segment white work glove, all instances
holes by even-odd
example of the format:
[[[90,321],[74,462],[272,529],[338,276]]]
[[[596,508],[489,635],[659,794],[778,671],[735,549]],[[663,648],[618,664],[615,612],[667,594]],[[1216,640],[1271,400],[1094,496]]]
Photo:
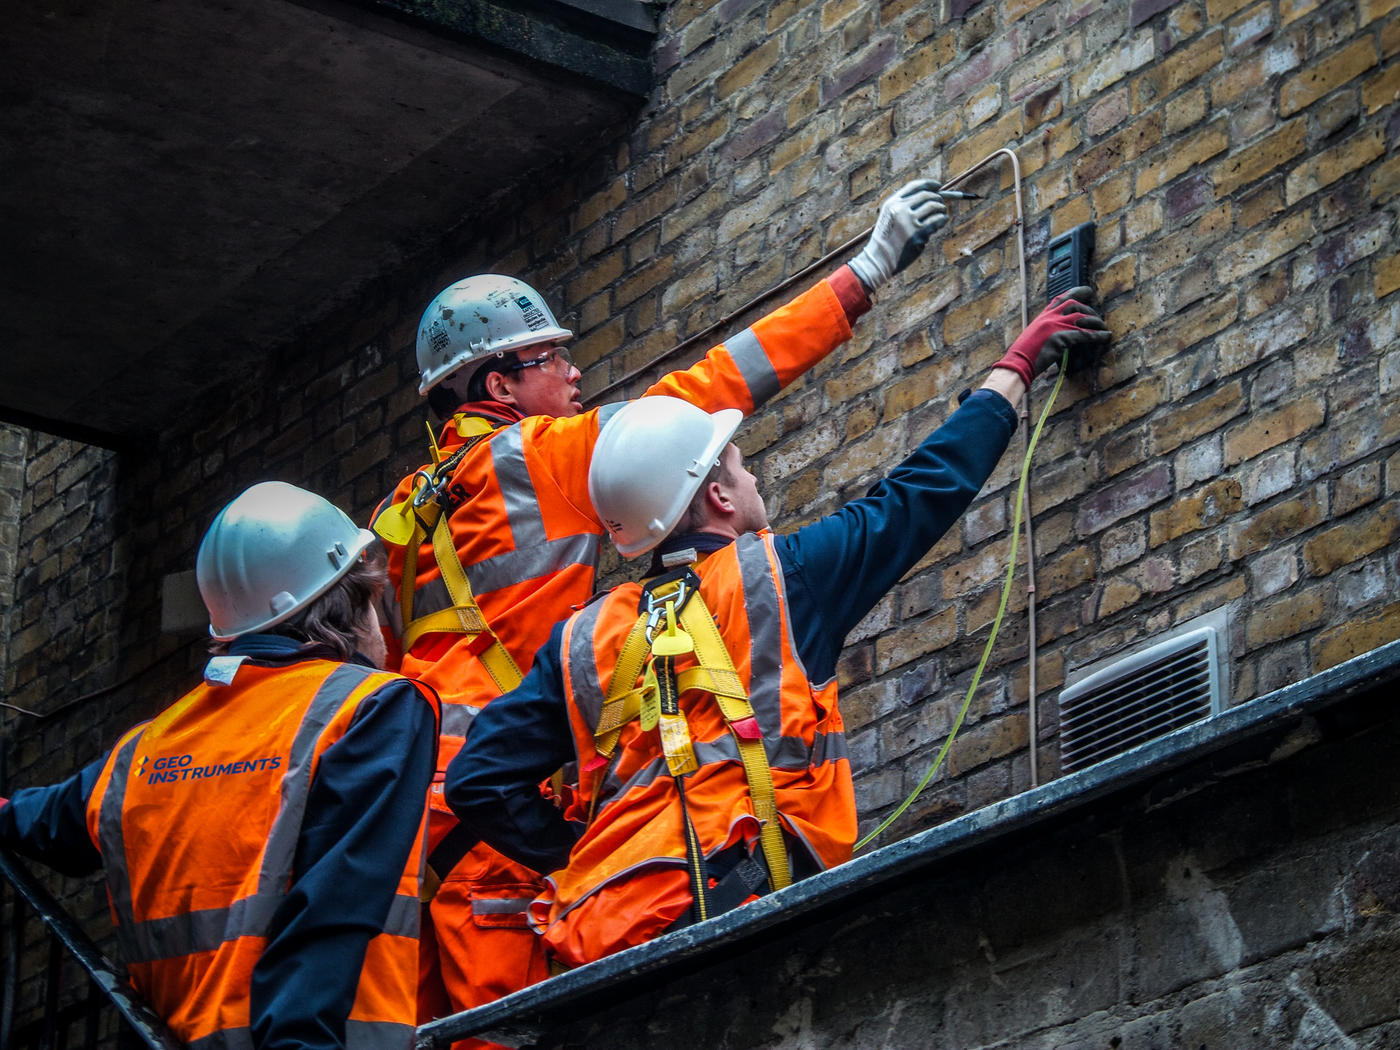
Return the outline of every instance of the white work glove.
[[[920,179],[909,183],[883,202],[870,238],[857,256],[849,264],[870,294],[917,258],[932,233],[944,225],[948,218],[947,205],[938,192],[942,185],[936,180]]]

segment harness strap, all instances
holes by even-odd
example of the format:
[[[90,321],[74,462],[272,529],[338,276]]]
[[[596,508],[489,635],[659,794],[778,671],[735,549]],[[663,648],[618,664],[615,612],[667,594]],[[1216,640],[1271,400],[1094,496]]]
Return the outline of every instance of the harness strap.
[[[611,759],[623,727],[637,717],[649,723],[653,706],[658,706],[659,729],[667,763],[680,788],[684,774],[696,768],[693,745],[684,715],[679,708],[679,696],[691,688],[712,694],[735,739],[744,769],[756,818],[760,824],[760,843],[768,869],[768,880],[773,889],[781,889],[792,882],[766,749],[749,698],[712,616],[697,589],[679,574],[650,581],[644,588],[643,608],[625,641],[606,694],[595,731],[595,748],[605,761]],[[673,655],[658,655],[657,646],[667,650],[694,651],[698,665],[676,673]],[[689,818],[683,814],[687,827],[687,854],[691,853]],[[676,630],[676,601],[680,600],[679,622],[683,631]],[[658,630],[662,624],[657,609],[665,609],[666,628]]]
[[[517,687],[524,678],[513,658],[495,635],[475,599],[467,574],[456,551],[448,518],[436,496],[468,451],[495,431],[491,424],[481,418],[459,415],[453,418],[458,434],[467,440],[420,479],[409,499],[414,505],[414,528],[405,548],[405,563],[399,594],[403,630],[400,643],[405,653],[426,633],[458,633],[473,637],[472,651],[480,660],[501,694]],[[448,608],[415,618],[413,612],[419,550],[429,530],[438,571],[453,604]]]

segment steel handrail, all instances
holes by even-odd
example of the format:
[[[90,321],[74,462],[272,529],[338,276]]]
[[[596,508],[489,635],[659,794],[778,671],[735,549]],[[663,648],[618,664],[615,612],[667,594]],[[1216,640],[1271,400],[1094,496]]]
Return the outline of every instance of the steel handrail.
[[[0,873],[48,929],[51,937],[71,955],[87,973],[93,985],[101,991],[118,1012],[131,1032],[150,1050],[181,1050],[182,1044],[148,1005],[135,994],[117,966],[81,931],[62,907],[11,852],[0,846]],[[17,972],[18,956],[16,938],[12,937],[9,970],[11,977]]]

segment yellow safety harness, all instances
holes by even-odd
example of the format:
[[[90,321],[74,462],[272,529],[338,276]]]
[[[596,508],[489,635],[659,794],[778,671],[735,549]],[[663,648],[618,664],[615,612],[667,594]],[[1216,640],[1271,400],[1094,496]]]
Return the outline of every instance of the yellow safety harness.
[[[595,727],[595,749],[605,762],[613,757],[622,729],[636,718],[644,731],[658,730],[668,768],[680,792],[689,866],[698,919],[707,918],[709,893],[703,853],[685,807],[684,777],[698,768],[692,736],[678,699],[685,691],[698,690],[712,694],[735,740],[744,768],[755,815],[760,824],[760,841],[771,889],[781,889],[792,882],[766,749],[750,700],[716,625],[699,592],[700,577],[688,566],[644,583],[638,616],[624,643]],[[676,658],[693,652],[697,665],[676,672]]]
[[[454,470],[467,452],[496,429],[481,417],[458,415],[453,418],[459,435],[467,441],[445,459],[429,433],[434,467],[417,472],[409,496],[385,509],[374,521],[374,531],[389,543],[405,548],[405,562],[398,593],[403,626],[401,648],[406,653],[420,637],[429,633],[456,633],[470,636],[469,651],[481,661],[502,694],[515,688],[524,678],[516,663],[491,629],[479,607],[464,568],[456,552],[449,522],[448,504],[444,496]],[[449,607],[415,618],[413,614],[418,557],[422,543],[429,533],[439,572],[452,603]]]
[[[481,417],[459,414],[453,417],[459,435],[466,443],[444,458],[429,427],[429,439],[434,467],[417,472],[409,496],[385,509],[373,522],[374,531],[388,543],[405,548],[405,560],[399,588],[399,602],[403,626],[401,648],[406,653],[419,638],[428,633],[453,633],[469,635],[468,651],[481,661],[501,694],[519,686],[524,675],[490,627],[480,609],[463,566],[457,555],[449,523],[450,508],[444,496],[456,467],[467,452],[496,429]],[[435,562],[453,605],[416,618],[413,614],[418,558],[424,539],[431,533]],[[461,824],[455,826],[428,857],[420,899],[431,902],[444,878],[476,842]]]

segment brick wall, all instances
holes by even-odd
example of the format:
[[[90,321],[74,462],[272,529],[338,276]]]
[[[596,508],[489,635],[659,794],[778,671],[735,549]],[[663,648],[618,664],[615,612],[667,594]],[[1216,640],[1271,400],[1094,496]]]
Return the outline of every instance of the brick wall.
[[[192,567],[196,541],[218,506],[250,482],[275,476],[316,488],[361,518],[422,455],[424,410],[413,389],[412,341],[418,313],[437,288],[469,271],[516,272],[542,289],[577,340],[586,393],[603,390],[868,227],[882,196],[914,176],[952,177],[1002,147],[1020,158],[1034,303],[1040,300],[1047,238],[1084,220],[1098,224],[1097,280],[1116,341],[1102,368],[1065,384],[1033,467],[1038,585],[1037,658],[1042,776],[1057,773],[1055,696],[1070,670],[1208,610],[1230,611],[1235,699],[1254,696],[1399,636],[1400,416],[1388,410],[1400,385],[1400,256],[1396,253],[1399,15],[1391,2],[1169,0],[831,3],[680,0],[667,7],[656,55],[659,83],[644,114],[591,155],[568,157],[405,268],[401,282],[293,333],[260,374],[174,422],[158,443],[119,456],[31,437],[5,684],[13,702],[41,711],[138,677],[38,727],[6,721],[11,772],[50,781],[111,743],[120,729],[195,681],[200,640],[159,635],[160,577]],[[967,182],[987,200],[953,205],[954,223],[887,289],[851,341],[749,423],[740,434],[780,528],[808,521],[857,494],[954,408],[957,391],[976,385],[1019,327],[1012,185],[1003,165]],[[903,798],[937,751],[986,638],[1008,545],[1020,436],[973,510],[853,634],[840,673],[865,825]],[[984,682],[943,774],[891,835],[935,822],[1029,785],[1026,595],[1019,585]]]

